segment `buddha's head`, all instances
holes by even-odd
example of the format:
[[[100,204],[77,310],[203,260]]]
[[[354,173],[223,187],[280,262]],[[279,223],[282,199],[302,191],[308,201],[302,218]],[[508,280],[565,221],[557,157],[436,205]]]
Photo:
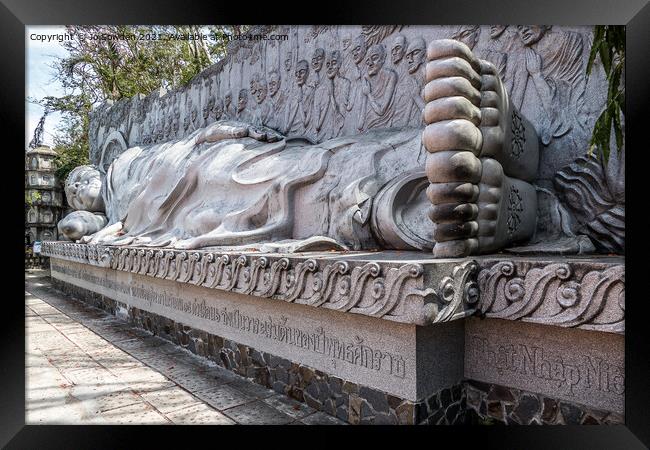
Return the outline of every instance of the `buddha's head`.
[[[70,172],[66,180],[64,189],[68,203],[73,209],[94,212],[99,212],[104,211],[104,203],[101,194],[101,188],[102,184],[100,172],[96,167],[90,165],[78,166]]]

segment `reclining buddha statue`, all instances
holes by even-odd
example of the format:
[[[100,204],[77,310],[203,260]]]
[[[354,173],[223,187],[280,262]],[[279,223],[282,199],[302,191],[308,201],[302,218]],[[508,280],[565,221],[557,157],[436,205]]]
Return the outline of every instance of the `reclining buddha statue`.
[[[421,74],[421,85],[399,86],[397,73],[385,64],[387,50],[379,43],[365,51],[365,70],[357,90],[338,73],[338,50],[326,56],[327,73],[309,83],[308,64],[297,64],[297,86],[286,100],[284,127],[268,125],[278,119],[263,77],[254,77],[249,92],[259,108],[246,119],[218,120],[180,139],[129,148],[112,161],[104,172],[87,165],[73,170],[66,182],[66,194],[75,211],[62,220],[59,227],[68,238],[92,244],[190,249],[221,247],[275,251],[342,250],[426,250],[441,258],[491,252],[533,236],[537,209],[535,189],[531,183],[538,173],[538,138],[532,125],[512,106],[494,65],[477,58],[465,44],[454,40],[436,40],[427,45],[415,41],[407,50],[408,74]],[[394,127],[396,90],[413,107],[421,108],[422,126]],[[347,128],[345,112],[353,98],[368,112],[353,125],[354,133],[340,134]],[[326,139],[315,144],[309,137],[308,130]],[[298,124],[307,132],[297,136]]]

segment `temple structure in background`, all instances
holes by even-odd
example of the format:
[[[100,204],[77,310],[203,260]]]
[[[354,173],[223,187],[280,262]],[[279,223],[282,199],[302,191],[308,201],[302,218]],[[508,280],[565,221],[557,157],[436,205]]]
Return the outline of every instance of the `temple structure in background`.
[[[25,245],[31,247],[35,241],[45,241],[58,240],[57,222],[62,218],[64,206],[63,195],[61,185],[55,174],[54,158],[58,154],[49,147],[41,145],[26,152],[25,159]]]

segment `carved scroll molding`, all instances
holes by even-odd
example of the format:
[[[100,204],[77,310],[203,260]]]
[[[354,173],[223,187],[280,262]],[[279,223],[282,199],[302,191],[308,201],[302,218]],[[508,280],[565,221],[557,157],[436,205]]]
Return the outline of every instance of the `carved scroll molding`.
[[[331,260],[331,254],[309,258],[296,255],[264,255],[252,253],[227,253],[127,247],[110,247],[58,242],[47,242],[42,245],[42,253],[47,256],[157,278],[258,297],[278,300],[417,325],[426,325],[460,319],[474,313],[478,298],[478,286],[476,282],[478,267],[476,261],[450,262],[422,262],[370,260],[362,261],[352,259]]]
[[[622,262],[610,262],[606,263],[581,260],[562,262],[532,262],[528,260],[518,261],[508,260],[481,264],[482,268],[478,276],[478,283],[481,296],[478,306],[478,311],[487,317],[513,320],[623,334],[625,321],[625,268]]]

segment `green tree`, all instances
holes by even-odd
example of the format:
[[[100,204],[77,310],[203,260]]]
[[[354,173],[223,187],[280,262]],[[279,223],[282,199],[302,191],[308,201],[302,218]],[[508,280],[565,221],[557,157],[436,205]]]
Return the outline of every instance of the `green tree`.
[[[601,153],[601,161],[605,165],[609,159],[611,134],[613,129],[618,152],[623,147],[623,129],[625,105],[625,87],[622,83],[625,64],[625,26],[604,25],[594,27],[594,38],[586,70],[587,75],[591,74],[595,58],[599,56],[605,72],[608,83],[607,101],[604,109],[595,122],[590,145],[589,154],[593,153],[594,149],[599,148]]]
[[[186,84],[198,73],[225,56],[227,48],[228,34],[240,34],[248,30],[246,26],[99,26],[66,26],[67,31],[73,38],[61,44],[68,52],[68,56],[58,59],[54,65],[54,78],[62,84],[65,94],[59,97],[49,96],[36,101],[48,111],[59,111],[62,115],[62,125],[57,129],[54,139],[55,149],[59,153],[55,161],[58,175],[62,181],[74,167],[88,163],[88,142],[89,114],[93,107],[109,100],[115,101],[139,94],[146,95],[162,87],[172,89]],[[198,39],[169,39],[170,36],[196,36]],[[203,38],[204,34],[210,35],[208,39]]]

